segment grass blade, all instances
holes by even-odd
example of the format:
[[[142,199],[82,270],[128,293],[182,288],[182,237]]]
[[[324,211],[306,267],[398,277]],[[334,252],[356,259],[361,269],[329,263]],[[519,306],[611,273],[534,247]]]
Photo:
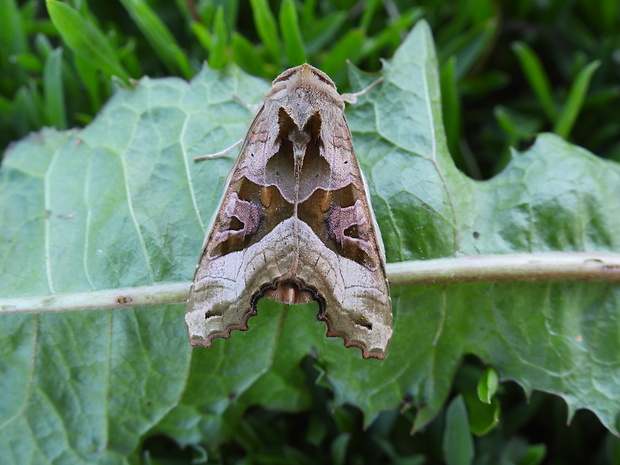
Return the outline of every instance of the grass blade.
[[[456,68],[456,57],[452,55],[441,68],[440,81],[441,87],[443,115],[448,145],[453,158],[459,157],[460,151],[458,147],[461,136],[461,111],[456,76],[455,72]],[[464,167],[460,166],[461,170]]]
[[[306,62],[307,58],[302,39],[300,27],[296,9],[292,0],[285,0],[282,5],[279,18],[280,24],[280,28],[282,35],[286,54],[289,66],[295,66]]]
[[[19,9],[15,0],[0,0],[0,10],[2,13],[0,16],[0,57],[3,63],[7,63],[8,56],[25,52],[27,47],[27,37],[23,27]],[[17,71],[20,68],[16,67]]]
[[[89,97],[91,111],[96,112],[99,107],[100,109],[102,102],[102,93],[97,71],[95,67],[93,67],[91,63],[76,55],[75,60],[76,69],[79,76],[86,87]]]
[[[262,59],[255,49],[251,42],[243,36],[237,33],[233,33],[231,44],[232,54],[232,60],[244,69],[247,73],[257,76],[265,76],[264,67],[265,65]]]
[[[468,416],[464,400],[461,396],[457,396],[450,404],[447,409],[446,416],[446,427],[443,439],[443,449],[445,460],[448,465],[468,465],[472,463],[474,452],[474,447],[470,432]]]
[[[217,69],[222,68],[226,65],[227,61],[226,50],[228,43],[227,39],[228,35],[226,27],[223,8],[220,5],[216,13],[213,28],[212,38],[214,39],[212,43],[213,45],[209,59],[210,66]]]
[[[54,126],[60,129],[65,129],[67,125],[63,86],[62,79],[62,49],[58,48],[50,53],[45,63],[43,75],[44,105],[44,109],[46,117],[46,123]]]
[[[574,83],[569,92],[568,96],[561,113],[554,127],[554,132],[562,137],[567,138],[571,131],[584,102],[588,89],[592,75],[600,65],[600,61],[597,60],[585,66],[579,73]]]
[[[75,10],[60,1],[54,0],[47,0],[46,3],[48,12],[53,23],[64,41],[74,53],[110,75],[117,75],[127,83],[131,76],[126,72],[104,34]]]
[[[268,4],[266,0],[250,0],[253,13],[254,20],[257,28],[258,34],[267,50],[277,64],[280,64],[281,60],[280,53],[280,42],[277,30],[276,22]]]
[[[549,121],[555,122],[558,116],[553,100],[550,83],[545,73],[542,65],[539,59],[528,45],[522,42],[517,42],[513,45],[513,49],[517,55],[524,73],[527,79],[535,93]]]
[[[321,65],[321,69],[325,71],[336,82],[342,81],[346,76],[346,71],[343,65],[348,59],[355,64],[360,55],[365,38],[365,34],[360,30],[351,30],[332,47],[329,53]]]
[[[153,11],[145,1],[141,0],[120,0],[150,44],[169,71],[182,76],[187,79],[191,78],[194,73],[185,54],[170,31],[165,24]]]
[[[190,26],[193,33],[196,38],[204,50],[208,53],[212,50],[213,44],[213,39],[209,31],[203,24],[199,22],[193,21]]]

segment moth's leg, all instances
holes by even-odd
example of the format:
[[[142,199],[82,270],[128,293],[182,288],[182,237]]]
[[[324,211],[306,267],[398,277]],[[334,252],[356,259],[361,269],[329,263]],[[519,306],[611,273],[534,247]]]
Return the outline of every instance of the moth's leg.
[[[203,155],[193,158],[194,162],[209,159],[213,159],[223,157],[225,157],[240,145],[242,144],[244,139],[240,139],[229,147],[219,152],[208,154]],[[255,104],[250,104],[241,99],[237,94],[233,93],[232,96],[235,100],[248,109],[254,112],[258,110],[263,103]]]
[[[371,90],[380,83],[384,81],[384,77],[381,77],[364,89],[358,92],[354,93],[347,93],[341,94],[342,99],[346,102],[352,104],[356,103],[358,97],[362,96]]]
[[[240,139],[229,147],[219,152],[214,153],[210,154],[206,154],[201,156],[194,157],[193,160],[194,162],[207,159],[212,159],[227,156],[231,152],[237,147],[242,144],[244,139]]]
[[[255,112],[261,107],[262,103],[252,104],[249,103],[245,101],[239,96],[237,94],[233,93],[232,95],[233,99],[245,107],[249,110],[253,112]]]

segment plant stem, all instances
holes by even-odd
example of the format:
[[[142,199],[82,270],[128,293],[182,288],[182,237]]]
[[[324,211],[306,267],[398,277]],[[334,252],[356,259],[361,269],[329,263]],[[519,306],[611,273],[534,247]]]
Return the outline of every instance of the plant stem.
[[[485,281],[490,282],[513,281],[597,281],[620,282],[620,254],[593,252],[550,252],[546,253],[491,255],[465,256],[457,258],[448,258],[390,263],[386,266],[390,285],[435,284],[444,284]]]
[[[513,281],[595,281],[620,282],[620,254],[593,252],[550,252],[543,253],[470,256],[391,263],[387,265],[388,278],[392,286],[407,285],[444,284],[485,281],[490,282]],[[43,296],[0,299],[0,314],[36,312],[40,313],[106,309],[184,303],[187,299],[191,282],[159,283],[146,286]]]

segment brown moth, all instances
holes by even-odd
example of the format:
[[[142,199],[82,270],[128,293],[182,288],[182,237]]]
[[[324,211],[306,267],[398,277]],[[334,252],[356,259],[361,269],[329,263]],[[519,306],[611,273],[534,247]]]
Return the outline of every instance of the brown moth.
[[[344,101],[355,102],[355,94],[339,94],[333,81],[323,72],[305,63],[284,72],[274,80],[252,122],[231,172],[225,192],[197,266],[187,305],[186,322],[192,346],[210,347],[214,338],[229,338],[232,330],[247,330],[247,320],[256,313],[257,301],[262,297],[289,304],[299,304],[316,300],[319,306],[318,319],[325,321],[328,327],[327,336],[343,337],[346,346],[360,348],[364,358],[384,358],[392,332],[392,308],[385,268],[383,245],[370,203],[365,182],[354,153],[351,134],[344,115]]]

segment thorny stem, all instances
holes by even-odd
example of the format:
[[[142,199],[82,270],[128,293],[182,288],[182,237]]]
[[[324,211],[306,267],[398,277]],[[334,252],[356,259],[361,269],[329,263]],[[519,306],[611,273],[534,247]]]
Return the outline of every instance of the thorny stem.
[[[386,269],[391,286],[408,285],[447,284],[469,282],[536,281],[591,281],[620,282],[620,254],[611,253],[583,252],[551,252],[545,253],[493,255],[485,255],[389,263]],[[117,308],[186,303],[190,285],[189,281],[178,283],[159,283],[147,286],[124,288],[68,294],[61,294],[32,297],[21,297],[0,299],[0,314],[61,312],[83,310],[99,310]]]

